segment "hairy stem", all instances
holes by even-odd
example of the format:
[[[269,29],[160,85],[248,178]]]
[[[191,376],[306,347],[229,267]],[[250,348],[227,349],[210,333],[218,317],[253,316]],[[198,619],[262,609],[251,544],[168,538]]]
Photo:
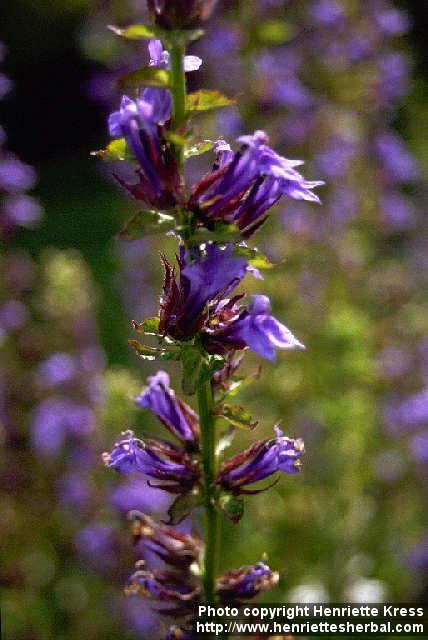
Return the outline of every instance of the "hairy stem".
[[[213,411],[213,396],[210,382],[208,381],[201,386],[198,391],[198,399],[201,435],[202,461],[205,494],[204,498],[205,518],[205,556],[204,579],[204,589],[205,601],[214,603],[214,588],[218,562],[219,540],[219,529],[218,516],[215,504],[215,489],[213,484],[215,472],[215,431]]]

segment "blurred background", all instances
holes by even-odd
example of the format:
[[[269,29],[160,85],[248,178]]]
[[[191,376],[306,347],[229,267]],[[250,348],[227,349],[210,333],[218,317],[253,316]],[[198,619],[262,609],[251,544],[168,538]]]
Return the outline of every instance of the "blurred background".
[[[287,157],[305,159],[305,177],[325,180],[321,208],[291,201],[280,205],[254,241],[278,266],[265,274],[262,290],[272,297],[274,311],[308,347],[303,354],[280,354],[276,365],[264,364],[261,378],[240,399],[260,422],[257,435],[266,438],[279,418],[287,435],[304,438],[307,451],[302,475],[280,481],[271,491],[247,500],[246,515],[239,526],[224,525],[223,568],[256,562],[267,551],[270,565],[281,572],[281,582],[268,601],[426,602],[428,555],[428,349],[426,279],[427,260],[428,85],[426,40],[428,16],[423,2],[378,0],[223,0],[206,28],[206,36],[192,48],[205,62],[189,79],[190,87],[216,88],[237,99],[239,105],[194,121],[203,138],[225,137],[230,140],[258,127],[269,132],[272,144]],[[146,20],[144,1],[16,0],[0,7],[0,105],[1,109],[0,150],[0,326],[1,560],[3,633],[6,640],[102,640],[156,637],[158,628],[140,602],[126,601],[120,592],[138,554],[127,536],[125,512],[131,508],[151,509],[150,490],[136,478],[123,482],[102,467],[100,455],[126,427],[155,433],[158,425],[130,402],[154,368],[136,358],[127,345],[132,320],[156,314],[161,281],[158,248],[174,253],[173,239],[152,238],[127,244],[114,238],[128,215],[136,209],[109,180],[104,168],[90,153],[107,145],[106,116],[118,103],[117,76],[147,60],[145,46],[120,42],[105,26]],[[189,180],[206,172],[212,160],[209,153],[188,164]],[[236,452],[248,444],[255,435],[241,432],[234,443]],[[249,355],[244,368],[253,372],[260,362]],[[255,280],[246,289],[258,293],[261,284]]]

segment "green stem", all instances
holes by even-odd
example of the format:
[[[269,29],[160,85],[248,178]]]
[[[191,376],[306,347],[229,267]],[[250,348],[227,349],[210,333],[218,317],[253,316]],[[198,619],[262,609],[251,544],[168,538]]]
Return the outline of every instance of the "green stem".
[[[174,130],[177,131],[185,121],[185,110],[186,84],[184,66],[185,47],[181,44],[177,42],[170,47],[170,52],[171,89],[173,101],[173,118],[172,125]],[[177,154],[180,167],[182,167],[183,162],[182,147],[178,145],[177,150]]]
[[[215,474],[215,431],[213,409],[213,394],[209,380],[198,389],[198,399],[201,435],[202,463],[204,480],[205,536],[204,593],[206,602],[213,603],[214,599],[215,578],[217,572],[219,544],[219,528],[218,515],[215,505],[215,488],[213,483]]]

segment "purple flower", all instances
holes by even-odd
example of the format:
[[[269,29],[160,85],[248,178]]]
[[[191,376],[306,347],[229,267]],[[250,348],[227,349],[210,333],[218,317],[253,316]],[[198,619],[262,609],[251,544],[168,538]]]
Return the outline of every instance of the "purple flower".
[[[10,154],[2,158],[0,162],[0,188],[8,192],[24,191],[33,187],[36,177],[34,169],[18,160],[14,155]]]
[[[405,34],[408,30],[410,21],[408,16],[405,12],[398,10],[391,6],[380,7],[375,7],[374,15],[379,28],[388,36],[399,36]]]
[[[86,508],[90,499],[90,488],[87,481],[80,472],[69,472],[63,475],[58,482],[58,489],[60,500],[65,506],[80,511]]]
[[[280,471],[290,474],[295,474],[300,471],[301,463],[300,459],[304,451],[304,445],[301,439],[295,440],[284,436],[280,430],[276,429],[277,437],[270,440],[257,441],[241,453],[224,462],[217,475],[216,482],[234,493],[246,493],[244,487],[259,481]]]
[[[75,542],[77,549],[89,564],[97,570],[104,570],[111,569],[114,565],[114,560],[116,556],[113,529],[109,525],[98,522],[92,522],[87,525],[77,534]]]
[[[44,386],[49,387],[66,383],[73,379],[77,372],[77,369],[75,359],[69,353],[55,353],[39,365],[37,374],[40,376],[41,381]]]
[[[409,154],[402,141],[398,136],[390,132],[385,132],[378,135],[375,141],[375,148],[378,155],[383,164],[386,172],[392,181],[398,183],[414,181],[418,176],[419,170],[416,162],[413,157]]]
[[[250,235],[264,220],[263,216],[283,195],[296,200],[306,200],[319,203],[319,199],[312,191],[315,187],[325,184],[321,181],[313,182],[306,181],[295,169],[302,161],[285,159],[277,154],[267,145],[268,139],[264,132],[258,130],[252,135],[241,136],[238,140],[242,146],[238,152],[233,153],[228,144],[221,140],[216,144],[217,162],[212,173],[204,177],[193,187],[189,205],[205,220],[221,220],[228,223],[235,223],[246,236]]]
[[[5,331],[7,331],[21,328],[26,323],[28,315],[25,305],[20,300],[9,300],[0,307],[0,328]]]
[[[229,602],[239,602],[255,597],[262,592],[267,590],[273,587],[277,584],[279,577],[278,573],[271,570],[264,562],[259,562],[255,565],[242,567],[238,569],[232,570],[227,572],[217,580],[216,589],[222,603]]]
[[[32,228],[42,215],[42,208],[36,200],[30,196],[18,194],[8,196],[4,199],[3,208],[3,212],[13,226],[19,226]]]
[[[416,435],[412,438],[411,443],[411,449],[414,457],[416,461],[422,464],[428,464],[428,431]]]
[[[382,215],[382,219],[391,230],[400,232],[405,231],[415,226],[416,220],[416,208],[410,199],[396,192],[389,192],[384,195],[381,200]]]
[[[172,498],[170,494],[155,488],[150,485],[148,480],[140,474],[130,475],[125,482],[114,489],[109,497],[109,501],[112,506],[119,511],[125,513],[135,509],[150,514],[163,514],[167,512],[172,502]]]
[[[187,573],[155,572],[145,569],[138,569],[129,579],[128,584],[125,589],[125,595],[137,595],[141,597],[171,603],[172,606],[167,609],[170,614],[174,611],[174,607],[182,611],[186,607],[191,611],[192,605],[200,594],[200,589],[193,584]]]
[[[164,525],[160,525],[153,520],[148,516],[140,512],[132,511],[129,516],[134,543],[142,541],[144,548],[144,552],[155,558],[154,564],[159,565],[159,559],[161,566],[166,565],[181,571],[188,570],[193,563],[200,560],[201,549],[202,545],[200,540],[188,533],[185,533]]]
[[[77,438],[86,437],[92,432],[95,424],[95,417],[93,411],[88,407],[61,398],[51,397],[41,403],[34,412],[32,420],[32,441],[34,449],[40,454],[47,457],[54,457],[60,453],[67,435]]]
[[[160,333],[167,333],[178,339],[187,339],[193,336],[202,326],[206,317],[206,305],[228,294],[245,276],[247,269],[247,262],[245,258],[233,256],[234,247],[230,244],[223,248],[216,244],[209,244],[206,248],[205,255],[192,261],[182,250],[179,263],[180,273],[179,284],[175,280],[175,272],[167,260],[163,258],[165,269],[164,291],[161,299],[160,318]]]
[[[152,440],[145,442],[134,437],[132,430],[124,433],[121,441],[117,442],[110,453],[105,453],[103,458],[106,465],[125,475],[136,472],[140,473],[147,477],[162,482],[153,486],[175,493],[188,491],[198,479],[199,473],[197,462],[193,461],[184,450],[166,442],[160,442]]]
[[[271,308],[269,297],[262,295],[254,295],[252,304],[249,308],[223,303],[223,309],[220,304],[214,317],[214,325],[203,328],[203,338],[206,349],[211,353],[221,353],[230,349],[240,349],[248,347],[263,357],[269,360],[274,360],[276,355],[276,349],[304,349],[304,345],[296,339],[289,329],[270,314]]]
[[[158,133],[157,125],[161,123],[165,113],[156,109],[160,106],[156,103],[151,103],[141,98],[132,101],[128,96],[123,96],[119,110],[111,114],[109,118],[109,129],[111,137],[124,137],[128,146],[135,156],[140,165],[145,177],[148,181],[155,195],[160,195],[161,189],[160,180],[157,171],[157,165],[160,154],[160,139]]]
[[[168,430],[181,440],[196,447],[199,437],[199,421],[198,417],[192,409],[178,398],[169,386],[169,377],[167,373],[163,371],[158,371],[156,375],[148,378],[149,386],[135,398],[136,404],[141,408],[148,408],[156,415]]]
[[[311,7],[310,13],[313,19],[320,24],[328,26],[336,25],[344,16],[344,10],[342,5],[334,0],[320,0]]]

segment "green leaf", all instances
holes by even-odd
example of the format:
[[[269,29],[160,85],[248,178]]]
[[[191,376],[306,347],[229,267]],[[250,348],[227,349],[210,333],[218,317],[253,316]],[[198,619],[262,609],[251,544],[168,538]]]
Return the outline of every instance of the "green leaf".
[[[156,316],[157,317],[153,317],[147,318],[140,323],[133,322],[134,329],[138,332],[147,335],[158,335],[159,329],[160,318]]]
[[[175,228],[176,221],[174,216],[155,210],[143,210],[134,215],[126,224],[124,228],[118,234],[121,239],[130,240],[134,240],[147,235],[152,235],[165,232]]]
[[[213,149],[215,143],[210,140],[205,140],[197,142],[190,145],[184,147],[184,158],[187,159],[193,156],[198,156],[203,154]]]
[[[100,157],[104,160],[109,161],[114,161],[133,160],[133,155],[129,150],[127,146],[126,142],[124,138],[119,138],[111,141],[108,146],[104,149],[91,152],[91,155]]]
[[[180,354],[179,350],[167,350],[149,346],[143,344],[136,340],[130,339],[132,340],[128,340],[128,344],[134,348],[138,356],[146,360],[155,361],[178,360]]]
[[[229,424],[235,427],[247,430],[253,430],[257,426],[258,422],[253,422],[251,414],[240,405],[233,404],[233,405],[225,403],[218,408],[216,412],[218,416]]]
[[[244,502],[242,497],[234,496],[229,494],[225,494],[220,497],[219,502],[219,507],[229,520],[235,524],[239,522],[243,515],[244,511]]]
[[[137,87],[148,86],[166,88],[170,87],[170,73],[166,69],[148,66],[132,72],[121,78],[119,82],[121,86]]]
[[[172,525],[176,525],[183,521],[191,512],[195,507],[202,503],[202,498],[198,489],[194,489],[193,491],[179,495],[174,501],[167,513],[168,513],[169,519],[165,524]]]
[[[246,257],[248,261],[248,264],[256,268],[264,270],[265,269],[271,269],[275,267],[275,266],[261,251],[256,248],[251,247],[241,244],[235,250],[235,254],[238,256]]]
[[[163,30],[158,28],[154,26],[149,26],[141,24],[135,24],[124,28],[120,28],[113,25],[109,25],[108,28],[114,33],[119,36],[123,37],[127,39],[135,40],[144,39],[155,39],[160,38],[163,34]]]
[[[229,388],[225,395],[232,397],[236,396],[239,392],[245,389],[249,386],[256,380],[260,377],[260,367],[257,371],[249,375],[244,378],[235,379],[229,384]]]
[[[219,92],[220,91],[203,89],[186,95],[186,111],[188,115],[200,112],[228,106],[235,104],[235,100],[228,98]]]
[[[235,225],[229,225],[222,223],[215,224],[215,230],[209,230],[204,227],[197,228],[190,241],[192,246],[198,246],[203,243],[213,241],[220,242],[237,242],[241,240],[241,236],[239,231]]]

